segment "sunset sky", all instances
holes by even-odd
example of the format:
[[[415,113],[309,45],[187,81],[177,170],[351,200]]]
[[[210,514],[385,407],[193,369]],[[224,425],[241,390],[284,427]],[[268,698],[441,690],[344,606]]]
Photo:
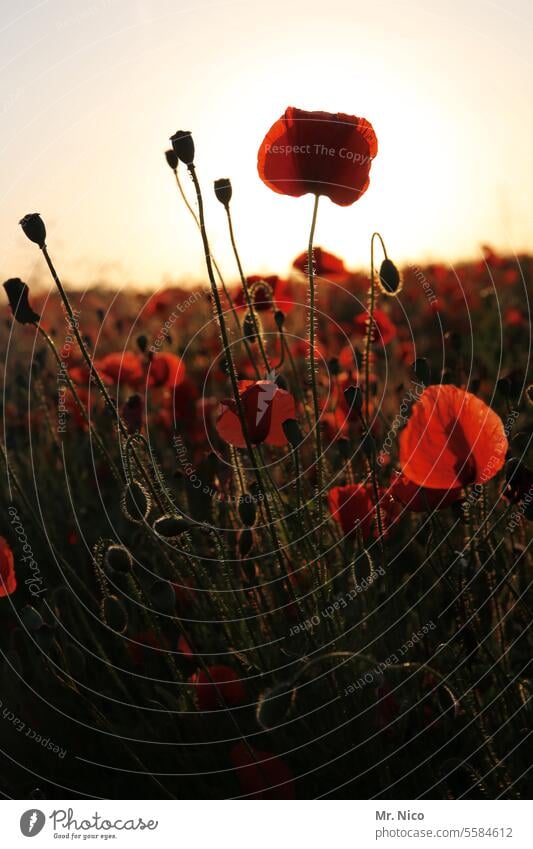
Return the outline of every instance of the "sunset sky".
[[[236,277],[221,206],[212,198],[212,180],[230,175],[234,189],[233,213],[246,273],[286,272],[293,258],[306,247],[313,199],[284,198],[269,191],[257,177],[256,154],[264,134],[289,105],[365,116],[373,124],[380,143],[367,194],[351,208],[340,208],[322,201],[315,243],[343,256],[351,267],[367,264],[371,232],[382,231],[392,256],[404,262],[477,256],[482,242],[510,251],[532,250],[533,129],[532,90],[533,9],[530,0],[427,0],[371,0],[292,0],[203,2],[199,0],[88,0],[84,2],[3,0],[0,30],[0,113],[2,120],[0,174],[0,264],[3,278],[17,276],[36,282],[43,269],[38,250],[27,242],[16,223],[27,212],[39,211],[47,223],[49,248],[66,280],[81,285],[104,281],[153,287],[168,279],[195,282],[203,276],[201,242],[178,195],[162,153],[176,129],[192,129],[196,145],[198,174],[208,199],[206,213],[212,248],[228,279]]]

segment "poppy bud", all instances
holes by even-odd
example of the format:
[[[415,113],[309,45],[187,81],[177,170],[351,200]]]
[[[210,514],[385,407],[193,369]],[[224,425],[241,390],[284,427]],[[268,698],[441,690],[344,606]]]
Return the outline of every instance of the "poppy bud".
[[[265,730],[270,730],[281,724],[289,714],[294,705],[296,696],[296,688],[286,681],[263,692],[259,698],[256,709],[256,718],[259,725]]]
[[[351,448],[350,447],[350,443],[348,439],[344,437],[342,437],[337,440],[337,446],[343,460],[347,461],[350,457]]]
[[[173,586],[169,581],[163,580],[156,580],[149,590],[149,597],[157,611],[171,615],[175,612],[176,594]]]
[[[26,605],[21,612],[21,618],[22,622],[27,629],[31,631],[36,631],[43,626],[44,623],[41,614],[31,605]]]
[[[252,314],[248,312],[245,316],[243,322],[242,328],[244,337],[250,341],[254,341],[256,338],[256,325],[253,318]]]
[[[102,605],[102,614],[104,622],[115,632],[121,634],[126,631],[128,624],[128,618],[126,610],[124,606],[117,596],[113,595],[109,595],[104,598]]]
[[[123,419],[127,426],[128,434],[132,434],[140,432],[142,425],[142,400],[140,395],[134,394],[128,398],[122,408],[121,413]]]
[[[4,282],[3,286],[6,292],[13,315],[16,321],[22,324],[32,324],[39,320],[40,316],[34,312],[29,303],[28,298],[29,289],[26,283],[18,278],[12,278]]]
[[[292,448],[295,449],[303,442],[303,435],[299,426],[295,419],[287,419],[282,423],[282,427],[284,434]]]
[[[178,159],[182,161],[185,165],[190,165],[193,163],[195,153],[194,142],[190,131],[177,131],[170,139],[174,151],[177,155]]]
[[[177,169],[179,160],[177,154],[174,149],[170,149],[165,152],[165,157],[168,165],[174,172]]]
[[[145,353],[147,349],[148,342],[147,338],[145,334],[140,334],[137,339],[137,345],[139,349],[142,353]]]
[[[178,537],[183,533],[191,529],[192,524],[189,520],[182,516],[169,514],[158,518],[154,523],[153,526],[154,531],[160,536],[166,539],[174,539]]]
[[[332,376],[338,376],[340,372],[340,366],[339,361],[335,356],[329,360],[328,365],[329,371]]]
[[[344,396],[347,404],[350,409],[353,409],[357,412],[361,412],[363,404],[363,397],[361,389],[359,386],[350,385],[344,391]]]
[[[417,378],[424,386],[429,386],[431,383],[431,371],[428,360],[424,357],[420,357],[414,361],[411,367]]]
[[[281,310],[277,309],[274,313],[274,318],[276,325],[280,331],[283,328],[285,319],[285,313]]]
[[[397,294],[401,287],[400,275],[398,270],[395,265],[390,259],[386,258],[382,262],[379,274],[379,279],[382,291],[388,295],[392,295]]]
[[[232,196],[232,186],[229,178],[222,178],[214,181],[214,188],[216,197],[219,201],[226,208],[228,207]]]
[[[251,550],[253,546],[253,532],[248,528],[244,528],[239,535],[238,547],[241,558],[247,557]]]
[[[107,549],[104,560],[106,567],[114,571],[125,573],[131,571],[132,565],[132,556],[126,547],[122,545],[114,544]]]
[[[497,381],[496,386],[497,391],[501,394],[503,398],[509,398],[511,395],[511,383],[508,377],[504,376]]]
[[[133,480],[125,489],[122,500],[122,508],[125,515],[130,521],[140,523],[145,520],[149,513],[151,508],[151,500],[147,492],[141,484],[137,481]]]
[[[41,249],[45,247],[46,233],[45,225],[39,213],[31,213],[24,216],[19,223],[24,233],[29,240],[37,244]]]
[[[246,494],[239,498],[238,509],[240,518],[244,525],[250,527],[254,525],[256,518],[256,505],[254,500],[250,494]]]

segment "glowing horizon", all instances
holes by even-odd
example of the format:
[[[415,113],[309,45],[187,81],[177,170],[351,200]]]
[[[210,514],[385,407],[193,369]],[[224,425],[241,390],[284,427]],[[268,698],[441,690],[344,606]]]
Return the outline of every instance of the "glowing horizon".
[[[398,263],[475,258],[482,243],[513,254],[533,249],[527,211],[533,173],[532,122],[529,100],[533,77],[529,54],[532,12],[524,2],[507,3],[505,7],[486,2],[459,3],[377,2],[372,6],[340,0],[324,4],[275,0],[265,8],[237,0],[192,5],[104,0],[82,7],[59,0],[50,4],[5,4],[2,52],[4,59],[0,108],[4,118],[1,222],[3,275],[46,280],[40,255],[27,243],[16,222],[27,212],[40,211],[47,225],[49,246],[65,279],[79,286],[104,281],[116,285],[130,282],[145,289],[162,284],[165,279],[193,284],[205,279],[201,242],[162,155],[175,129],[191,129],[196,143],[198,172],[204,190],[210,243],[228,281],[237,278],[221,207],[213,197],[212,182],[229,175],[234,191],[232,210],[245,273],[285,273],[306,243],[313,199],[276,196],[261,183],[256,172],[256,152],[266,131],[288,105],[361,115],[373,124],[379,143],[368,192],[352,207],[342,209],[322,200],[315,243],[343,257],[350,269],[367,266],[370,234],[379,229]]]

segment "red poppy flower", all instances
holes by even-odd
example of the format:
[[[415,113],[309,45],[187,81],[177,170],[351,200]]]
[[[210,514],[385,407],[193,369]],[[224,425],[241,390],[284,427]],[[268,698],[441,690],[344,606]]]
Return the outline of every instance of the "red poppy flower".
[[[13,553],[7,541],[4,537],[0,537],[0,597],[5,597],[12,594],[16,590],[17,584],[14,565],[14,560]]]
[[[348,276],[348,272],[342,259],[331,253],[326,251],[320,247],[313,248],[314,268],[316,276],[338,281],[345,280]],[[293,267],[304,274],[308,275],[308,253],[306,250],[293,261]]]
[[[410,419],[400,436],[400,463],[405,476],[416,484],[433,489],[449,489],[487,482],[503,467],[508,446],[501,418],[482,401],[471,394],[451,384],[427,387],[413,407]]]
[[[241,393],[241,400],[249,437],[252,444],[264,443],[277,446],[287,445],[287,440],[282,427],[283,421],[296,418],[295,402],[293,397],[289,392],[279,389],[275,382],[267,380],[255,381],[241,381],[239,386]],[[233,399],[222,402],[223,410],[216,424],[217,432],[222,439],[233,446],[242,447],[246,445],[241,424],[237,412],[237,405]]]
[[[372,488],[368,485],[358,484],[350,484],[345,486],[333,487],[328,494],[328,505],[333,518],[341,527],[344,535],[348,537],[353,535],[358,527],[361,527],[362,535],[365,540],[369,539],[373,531],[376,518],[376,513],[373,498]]]
[[[286,313],[294,307],[294,299],[291,286],[288,282],[275,275],[265,276],[253,275],[246,278],[248,289],[251,293],[251,301],[255,310],[260,311],[279,309]],[[237,309],[247,309],[247,301],[242,286],[235,295],[234,302]]]
[[[113,385],[117,385],[123,383],[133,387],[140,385],[143,380],[143,362],[139,355],[129,351],[111,353],[95,362],[95,366],[101,375],[103,382]]]
[[[375,344],[386,346],[396,335],[396,328],[387,313],[377,307],[374,311],[374,327],[373,340]],[[366,336],[369,314],[366,312],[359,315],[355,318],[355,323],[356,333],[362,337]]]
[[[372,159],[377,155],[377,138],[371,125],[366,119],[339,113],[335,114],[319,111],[311,112],[289,107],[284,114],[271,128],[263,140],[258,153],[258,173],[264,183],[275,192],[295,197],[310,193],[327,196],[335,203],[342,206],[351,205],[363,195],[369,184],[369,175]]]
[[[282,760],[272,753],[261,751],[252,747],[248,748],[244,742],[239,742],[231,751],[229,756],[232,764],[236,771],[242,793],[249,798],[262,799],[294,799],[293,775],[290,769]]]
[[[396,473],[388,490],[393,499],[409,511],[416,512],[424,512],[444,508],[461,499],[462,495],[462,488],[442,489],[431,489],[422,486],[418,486],[401,473]]]
[[[197,703],[200,711],[216,710],[224,706],[224,701],[227,705],[234,706],[246,701],[246,691],[238,673],[229,667],[221,665],[208,666],[209,676],[204,669],[200,669],[190,677],[190,681],[195,686]]]
[[[155,354],[151,357],[148,369],[148,384],[156,388],[164,386],[171,388],[181,383],[185,376],[185,367],[181,358],[175,354],[168,352],[160,352]]]

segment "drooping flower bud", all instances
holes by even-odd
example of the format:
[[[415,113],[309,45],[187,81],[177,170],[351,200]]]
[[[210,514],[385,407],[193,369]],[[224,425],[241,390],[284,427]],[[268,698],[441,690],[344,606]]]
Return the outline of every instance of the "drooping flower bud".
[[[3,283],[13,315],[16,321],[22,324],[32,324],[39,320],[40,316],[34,312],[29,303],[28,298],[29,289],[26,283],[18,278],[11,278]]]
[[[19,223],[24,233],[29,240],[37,244],[41,249],[45,247],[46,233],[45,225],[39,213],[29,213],[22,218]]]
[[[193,527],[193,523],[185,517],[175,514],[170,514],[159,517],[153,524],[154,531],[160,536],[166,539],[176,539],[183,533],[189,530]]]
[[[278,330],[282,330],[284,324],[285,318],[285,314],[282,310],[278,309],[274,312],[274,319]]]
[[[328,361],[328,366],[330,374],[335,377],[339,375],[340,371],[340,366],[338,358],[334,357]]]
[[[222,178],[214,181],[214,186],[215,194],[220,203],[226,208],[228,207],[232,196],[232,186],[229,178]]]
[[[255,501],[251,495],[248,493],[239,497],[238,509],[240,518],[244,525],[250,527],[254,525],[256,518],[256,505]]]
[[[173,149],[180,161],[187,165],[191,165],[194,161],[195,150],[192,135],[190,131],[177,131],[170,139]]]
[[[137,338],[137,345],[139,349],[142,353],[145,353],[147,349],[148,344],[148,340],[146,335],[144,334],[140,334]]]
[[[349,385],[344,391],[344,396],[349,409],[353,409],[357,412],[361,412],[363,405],[363,395],[360,386]]]
[[[256,324],[254,321],[254,317],[249,311],[245,316],[243,322],[242,328],[243,332],[243,336],[251,342],[257,338],[256,329]]]
[[[299,426],[295,419],[287,419],[282,423],[282,427],[284,434],[292,448],[295,449],[303,442],[303,435]]]
[[[125,546],[118,544],[114,544],[109,546],[105,554],[104,561],[106,567],[111,570],[123,573],[127,573],[131,571],[133,563],[131,554]]]
[[[122,508],[125,515],[131,522],[141,523],[146,519],[151,509],[151,499],[144,486],[134,479],[125,489],[122,500]]]
[[[165,157],[168,165],[174,172],[177,169],[179,160],[177,154],[174,149],[170,149],[165,151]]]
[[[431,383],[431,369],[428,360],[424,357],[418,357],[413,363],[411,367],[418,380],[425,386],[429,386]]]
[[[399,272],[396,266],[390,259],[387,258],[383,260],[380,268],[379,279],[380,287],[383,293],[390,296],[398,294],[401,289],[401,281]]]
[[[124,606],[117,596],[113,595],[109,595],[104,598],[102,605],[102,616],[105,623],[114,631],[119,634],[123,634],[126,630],[128,625],[128,616]]]

